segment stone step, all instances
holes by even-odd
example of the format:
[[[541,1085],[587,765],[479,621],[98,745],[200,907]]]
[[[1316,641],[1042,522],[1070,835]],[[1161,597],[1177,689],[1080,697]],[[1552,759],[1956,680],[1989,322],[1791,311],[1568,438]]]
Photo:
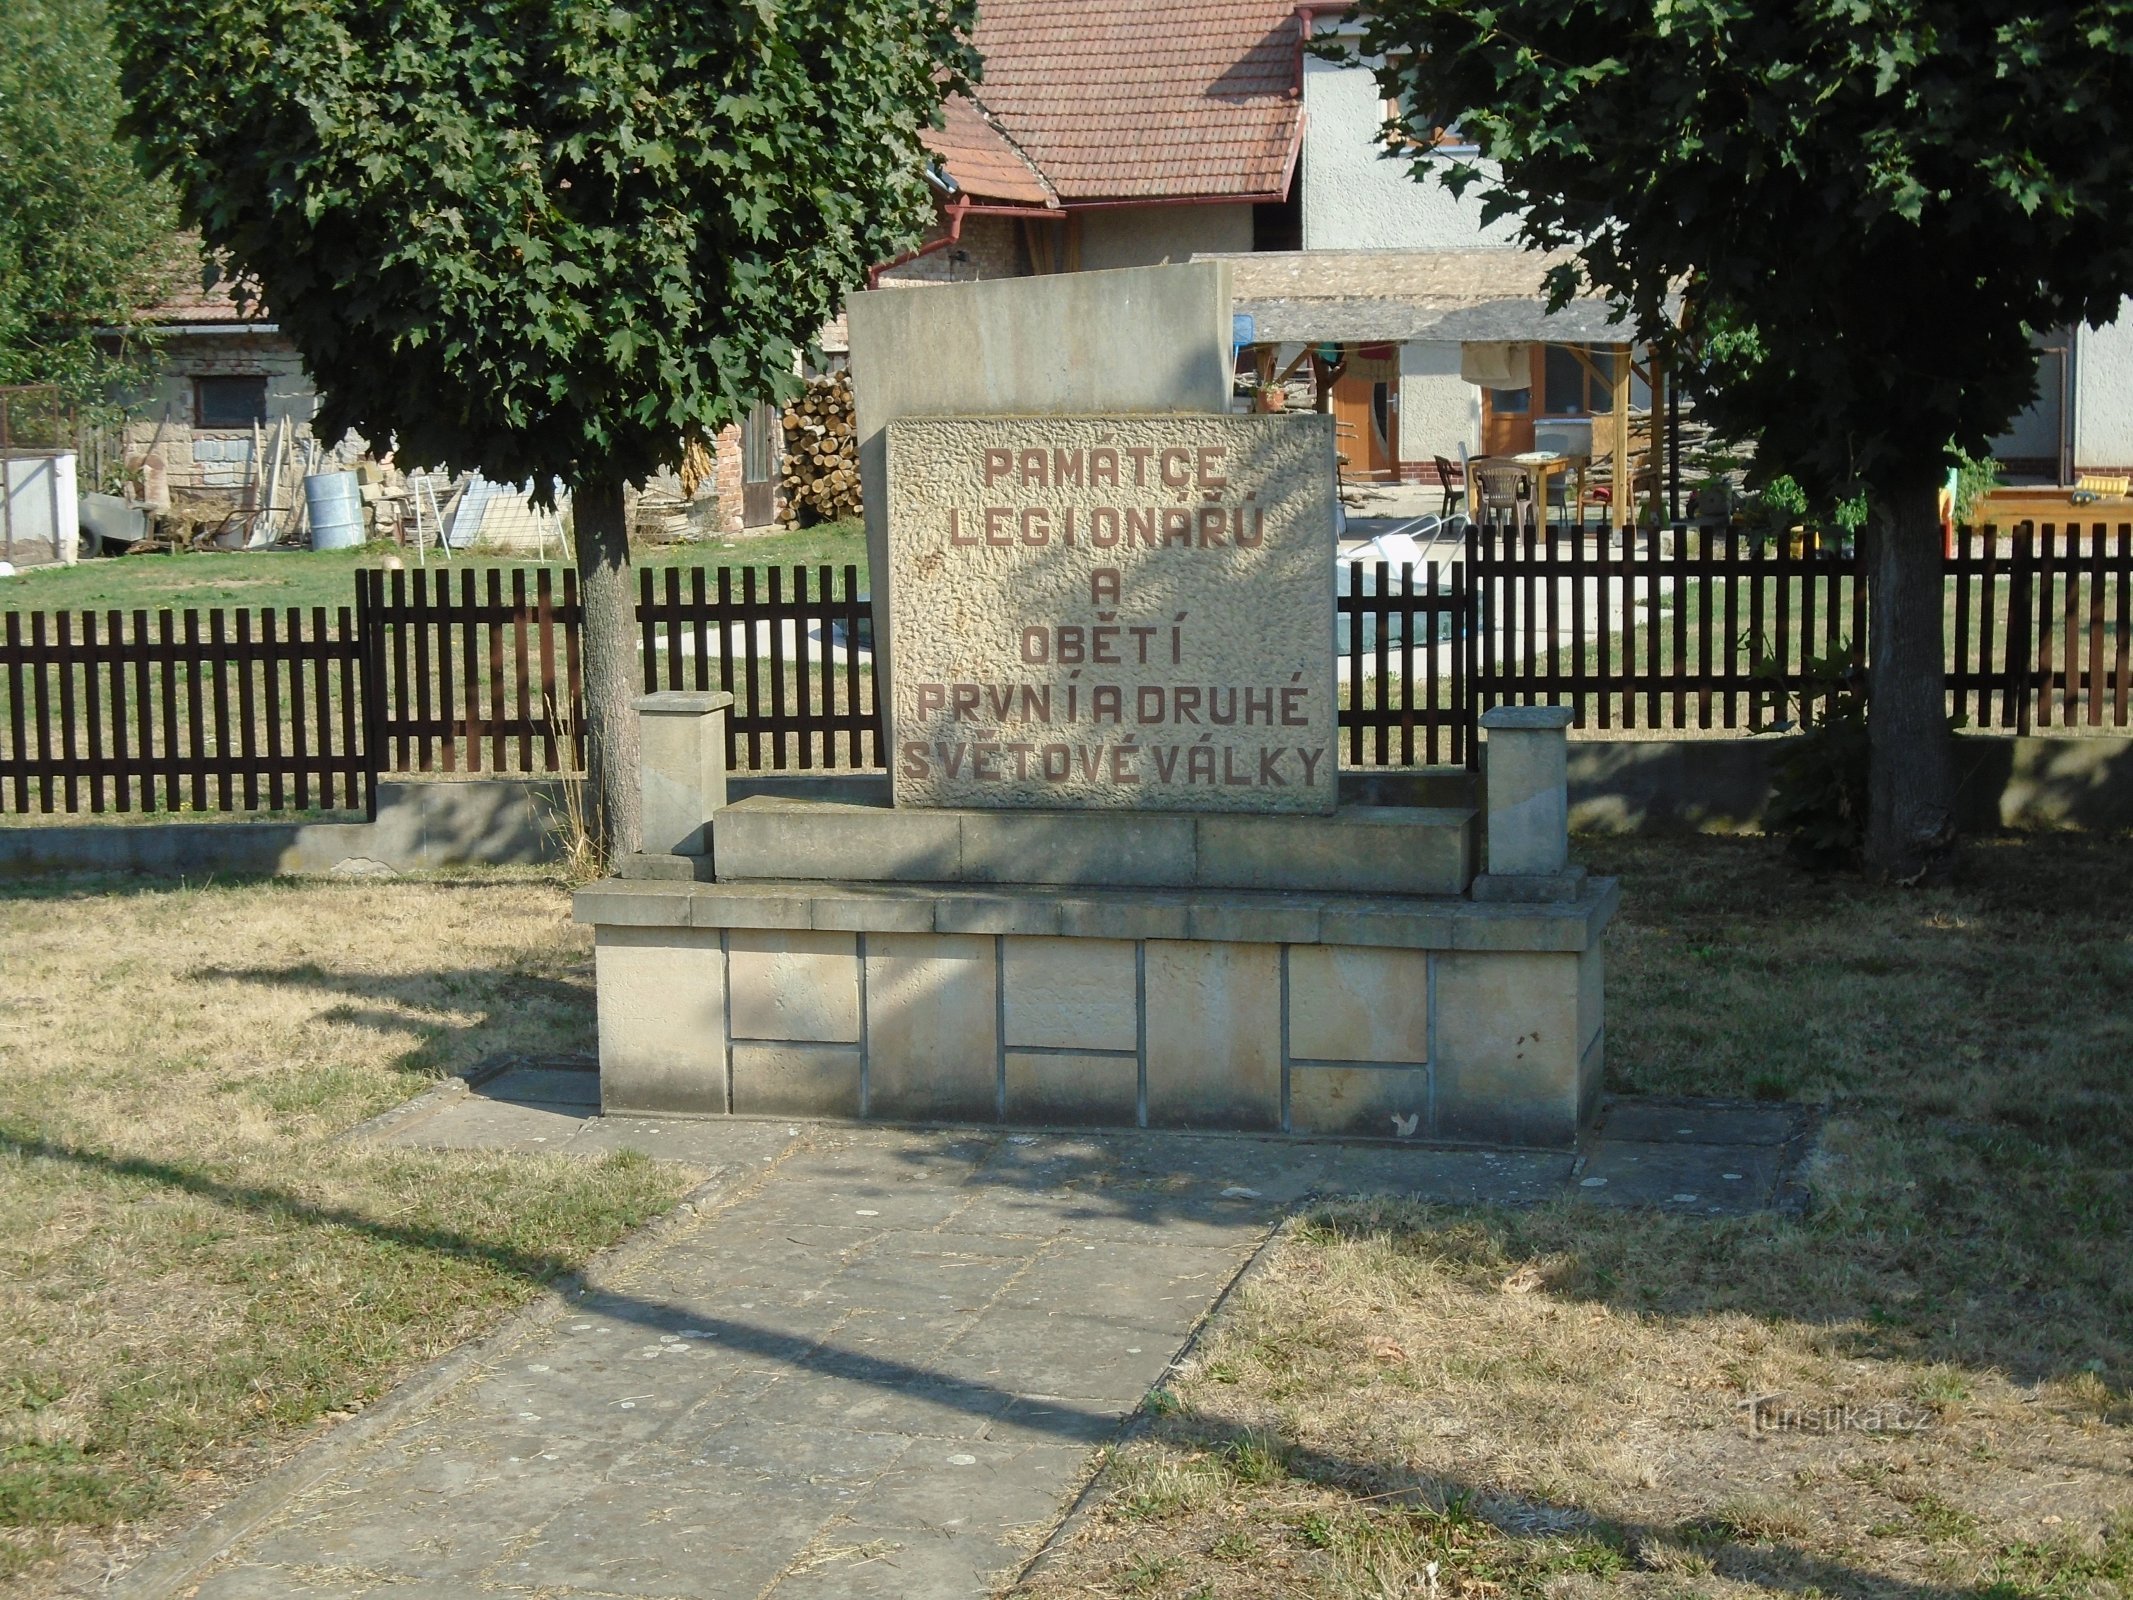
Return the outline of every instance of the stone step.
[[[574,920],[603,927],[726,929],[1054,936],[1067,938],[1185,940],[1501,952],[1582,952],[1592,946],[1620,903],[1617,879],[1584,878],[1575,898],[1556,904],[1480,903],[1460,898],[1052,886],[766,880],[702,883],[602,879],[576,892]]]
[[[1477,824],[1473,808],[1345,805],[1329,816],[903,808],[815,797],[758,795],[718,810],[711,822],[713,872],[720,882],[820,880],[848,883],[980,884],[1437,896],[1462,895],[1474,876]]]

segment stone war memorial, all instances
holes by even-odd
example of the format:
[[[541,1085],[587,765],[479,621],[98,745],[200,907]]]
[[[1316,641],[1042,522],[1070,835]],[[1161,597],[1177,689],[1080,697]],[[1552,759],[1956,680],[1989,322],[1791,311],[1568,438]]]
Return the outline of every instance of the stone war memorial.
[[[1604,1030],[1601,939],[1618,891],[1568,864],[1564,711],[1534,706],[1486,713],[1485,772],[1340,773],[1335,655],[1335,440],[1329,415],[1231,415],[1229,269],[1218,263],[857,294],[849,309],[887,776],[734,779],[729,797],[721,694],[662,693],[643,699],[645,852],[576,896],[576,917],[595,926],[602,1105],[612,1112],[830,1117],[1061,1128],[1117,1126],[1560,1147],[1574,1142],[1597,1100]]]

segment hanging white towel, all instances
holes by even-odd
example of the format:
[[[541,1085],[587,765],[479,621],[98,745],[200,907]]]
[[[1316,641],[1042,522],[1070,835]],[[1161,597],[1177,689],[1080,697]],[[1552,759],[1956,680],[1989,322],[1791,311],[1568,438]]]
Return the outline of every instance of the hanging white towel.
[[[1490,390],[1522,390],[1531,387],[1531,345],[1524,342],[1476,342],[1461,345],[1461,376],[1467,383]]]

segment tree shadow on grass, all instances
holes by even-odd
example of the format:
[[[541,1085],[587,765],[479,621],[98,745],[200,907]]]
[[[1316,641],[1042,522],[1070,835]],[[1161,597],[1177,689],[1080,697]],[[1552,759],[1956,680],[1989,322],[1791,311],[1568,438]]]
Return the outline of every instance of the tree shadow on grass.
[[[1282,1531],[1278,1512],[1302,1513],[1291,1526],[1302,1546],[1336,1550],[1345,1541],[1396,1575],[1400,1563],[1416,1572],[1412,1593],[1462,1593],[1467,1580],[1483,1580],[1488,1591],[1547,1590],[1562,1573],[1581,1572],[1604,1581],[1635,1567],[1692,1587],[1699,1576],[1779,1594],[1852,1600],[2017,1600],[2036,1593],[2087,1592],[2059,1585],[2098,1577],[2110,1584],[2133,1576],[2133,1521],[2107,1532],[2102,1550],[2002,1542],[1978,1560],[1997,1569],[1965,1584],[1913,1580],[1815,1552],[1796,1542],[1718,1514],[1669,1523],[1606,1516],[1568,1500],[1514,1495],[1456,1475],[1418,1474],[1394,1464],[1359,1460],[1315,1450],[1257,1430],[1188,1417],[1171,1417],[1158,1424],[1161,1440],[1222,1464],[1238,1485],[1228,1491],[1261,1536]],[[1262,1515],[1249,1487],[1286,1478],[1347,1498],[1331,1506],[1335,1516],[1293,1503]],[[1431,1562],[1442,1568],[1442,1586],[1418,1575]],[[1111,1506],[1133,1521],[1130,1497]]]
[[[274,989],[306,989],[347,998],[318,1012],[318,1020],[334,1024],[363,1026],[381,1034],[414,1033],[418,1041],[393,1064],[397,1070],[433,1076],[449,1073],[453,1062],[465,1065],[493,1052],[482,1047],[482,1035],[500,1015],[538,1015],[546,1012],[580,1027],[574,1043],[591,1044],[595,992],[590,977],[564,976],[502,968],[426,967],[387,972],[333,970],[311,961],[280,966],[211,966],[195,969],[192,975],[203,980],[249,984]],[[473,1022],[456,1022],[421,1014],[465,1010],[477,1013]]]

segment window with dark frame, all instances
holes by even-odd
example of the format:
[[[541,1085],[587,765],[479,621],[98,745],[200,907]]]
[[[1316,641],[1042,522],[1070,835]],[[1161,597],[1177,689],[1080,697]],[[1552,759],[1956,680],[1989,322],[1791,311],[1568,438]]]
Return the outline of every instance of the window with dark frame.
[[[1558,418],[1580,418],[1602,414],[1612,410],[1615,375],[1615,353],[1604,350],[1583,350],[1584,360],[1569,346],[1549,345],[1544,348],[1544,375],[1543,416]]]
[[[266,421],[267,378],[263,376],[200,376],[193,379],[193,425],[198,428],[219,429],[248,429]]]

